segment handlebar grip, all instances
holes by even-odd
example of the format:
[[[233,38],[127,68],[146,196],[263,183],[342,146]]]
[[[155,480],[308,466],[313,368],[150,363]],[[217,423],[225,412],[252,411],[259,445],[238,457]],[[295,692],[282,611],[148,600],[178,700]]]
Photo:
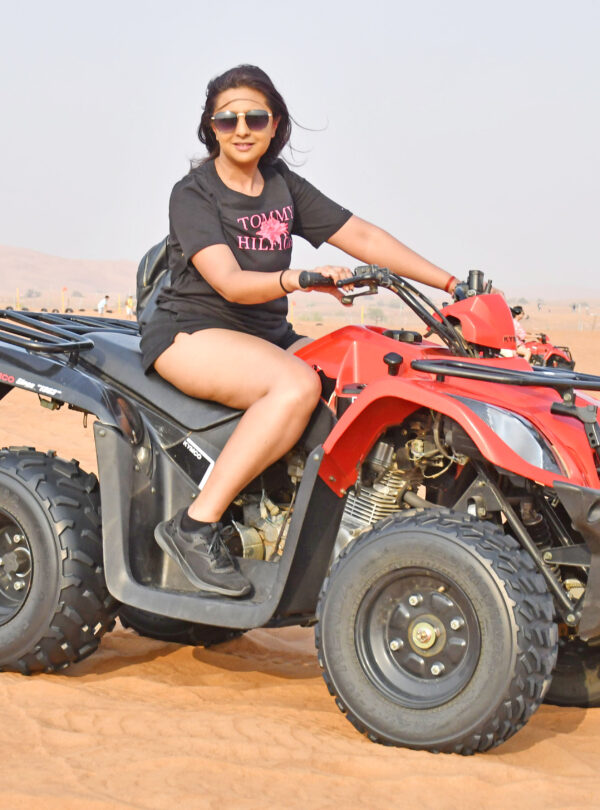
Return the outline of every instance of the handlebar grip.
[[[300,287],[304,289],[311,287],[322,286],[334,286],[335,282],[329,277],[313,271],[301,271],[299,278]]]

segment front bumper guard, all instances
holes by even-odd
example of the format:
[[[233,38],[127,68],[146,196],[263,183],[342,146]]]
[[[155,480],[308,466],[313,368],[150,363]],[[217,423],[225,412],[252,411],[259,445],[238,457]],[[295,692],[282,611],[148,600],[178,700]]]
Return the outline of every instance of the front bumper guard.
[[[579,635],[585,642],[600,636],[600,491],[567,483],[555,482],[554,489],[571,520],[572,527],[583,537],[590,554],[590,565],[587,584],[581,605],[577,605],[580,611],[579,628]]]

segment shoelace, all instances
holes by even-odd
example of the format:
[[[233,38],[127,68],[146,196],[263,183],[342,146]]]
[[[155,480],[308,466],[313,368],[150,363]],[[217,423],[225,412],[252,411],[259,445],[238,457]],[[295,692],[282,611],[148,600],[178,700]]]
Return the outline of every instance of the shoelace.
[[[212,538],[208,546],[208,552],[213,558],[218,565],[224,563],[233,567],[234,563],[230,553],[221,538],[219,531],[215,530]]]
[[[217,566],[224,564],[230,567],[234,567],[233,559],[229,551],[222,540],[219,529],[217,528],[212,531],[212,537],[209,539],[201,535],[203,539],[197,539],[191,543],[192,549],[198,549],[198,547],[206,548],[206,552],[213,559]]]

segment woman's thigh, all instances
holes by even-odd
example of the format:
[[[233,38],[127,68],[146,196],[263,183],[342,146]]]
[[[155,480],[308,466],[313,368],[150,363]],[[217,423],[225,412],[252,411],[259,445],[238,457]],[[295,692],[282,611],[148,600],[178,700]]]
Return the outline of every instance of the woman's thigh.
[[[159,374],[180,390],[191,396],[217,401],[235,408],[245,409],[275,388],[281,386],[305,391],[307,395],[318,385],[318,376],[307,364],[280,348],[260,338],[231,330],[219,329],[207,329],[191,334],[179,333],[172,344],[155,360],[154,367]]]

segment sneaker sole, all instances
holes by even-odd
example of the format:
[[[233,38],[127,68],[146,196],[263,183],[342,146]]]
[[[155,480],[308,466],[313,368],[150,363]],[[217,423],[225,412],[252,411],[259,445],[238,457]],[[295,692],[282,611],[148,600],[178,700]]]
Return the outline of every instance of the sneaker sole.
[[[179,565],[188,580],[200,590],[225,596],[236,597],[240,597],[248,594],[251,589],[251,584],[247,583],[242,589],[235,590],[222,588],[215,584],[205,582],[198,577],[178,550],[171,542],[170,538],[163,529],[162,525],[155,527],[154,536],[159,547]]]

